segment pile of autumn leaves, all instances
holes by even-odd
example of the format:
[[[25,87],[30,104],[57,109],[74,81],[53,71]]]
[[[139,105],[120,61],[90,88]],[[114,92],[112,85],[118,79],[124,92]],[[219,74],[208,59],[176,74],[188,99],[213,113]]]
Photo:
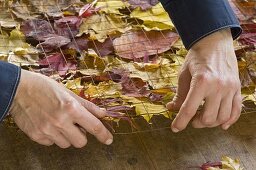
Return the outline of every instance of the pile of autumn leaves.
[[[155,115],[161,114],[168,118],[172,117],[172,113],[166,110],[165,105],[174,95],[177,84],[177,74],[187,52],[181,44],[168,15],[158,1],[148,0],[103,0],[82,2],[78,0],[42,0],[38,1],[26,0],[18,1],[0,1],[1,6],[5,9],[0,12],[1,35],[0,40],[0,54],[1,59],[20,66],[25,69],[43,74],[55,79],[80,96],[102,107],[106,108],[111,118],[124,119],[131,121],[130,117],[143,116],[148,122]],[[237,53],[239,57],[239,66],[242,71],[242,84],[247,90],[249,86],[253,92],[246,91],[246,100],[255,101],[253,94],[255,86],[255,65],[250,64],[256,60],[256,55],[254,51],[255,39],[250,36],[243,35],[243,39],[237,43]]]

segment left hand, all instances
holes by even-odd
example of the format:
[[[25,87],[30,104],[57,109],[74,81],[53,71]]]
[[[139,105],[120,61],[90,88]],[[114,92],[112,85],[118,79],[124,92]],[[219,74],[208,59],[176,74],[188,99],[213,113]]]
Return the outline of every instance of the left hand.
[[[167,104],[167,108],[171,110],[179,110],[179,112],[172,124],[172,129],[175,133],[184,129],[193,118],[192,125],[196,128],[215,127],[221,125],[223,129],[227,129],[238,120],[241,112],[241,88],[237,60],[234,52],[233,41],[230,29],[224,29],[207,36],[195,44],[189,51],[184,64],[180,72],[177,93],[172,102]],[[204,101],[203,110],[198,114],[196,114],[199,107]]]

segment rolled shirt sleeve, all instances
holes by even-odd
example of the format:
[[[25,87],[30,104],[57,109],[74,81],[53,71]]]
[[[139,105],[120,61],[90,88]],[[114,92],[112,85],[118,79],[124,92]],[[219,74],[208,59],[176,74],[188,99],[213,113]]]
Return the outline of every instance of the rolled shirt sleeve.
[[[0,61],[0,121],[2,121],[7,114],[9,110],[16,92],[20,79],[20,72],[21,72],[20,68],[14,65]]]
[[[230,5],[227,0],[160,0],[165,9],[169,14],[182,40],[185,47],[189,49],[198,41],[208,35],[221,29],[227,28],[231,28],[231,32],[234,40],[241,34],[242,30],[238,21]]]

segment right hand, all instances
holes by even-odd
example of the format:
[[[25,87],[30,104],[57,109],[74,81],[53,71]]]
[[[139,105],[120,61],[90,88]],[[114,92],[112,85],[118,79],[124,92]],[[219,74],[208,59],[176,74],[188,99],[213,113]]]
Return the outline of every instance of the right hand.
[[[76,95],[57,82],[43,75],[23,70],[22,69],[20,83],[18,87],[17,92],[10,110],[10,114],[12,115],[17,126],[34,141],[40,144],[48,146],[55,144],[62,148],[67,148],[72,145],[77,148],[84,147],[87,143],[87,139],[85,133],[88,132],[96,137],[101,142],[108,145],[112,143],[113,137],[111,133],[107,130],[99,119],[106,116],[106,111]]]

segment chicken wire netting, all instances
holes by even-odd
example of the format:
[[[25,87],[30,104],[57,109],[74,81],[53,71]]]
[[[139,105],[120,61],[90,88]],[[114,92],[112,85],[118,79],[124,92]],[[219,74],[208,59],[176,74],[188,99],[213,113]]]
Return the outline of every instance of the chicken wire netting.
[[[81,97],[107,109],[109,116],[103,119],[104,124],[116,134],[128,134],[170,128],[170,123],[176,113],[167,110],[165,106],[173,97],[177,88],[178,72],[187,53],[168,15],[158,1],[142,0],[108,0],[100,1],[42,0],[38,1],[26,0],[18,0],[14,1],[0,0],[1,5],[0,18],[0,43],[0,59],[17,65],[26,70],[43,74],[57,81]],[[256,43],[256,4],[254,0],[248,1],[238,0],[230,2],[242,25],[244,31],[240,38],[234,42],[237,57],[239,66],[243,97],[243,113],[251,113],[255,111],[256,55],[255,47]],[[12,124],[10,116],[4,122]]]

